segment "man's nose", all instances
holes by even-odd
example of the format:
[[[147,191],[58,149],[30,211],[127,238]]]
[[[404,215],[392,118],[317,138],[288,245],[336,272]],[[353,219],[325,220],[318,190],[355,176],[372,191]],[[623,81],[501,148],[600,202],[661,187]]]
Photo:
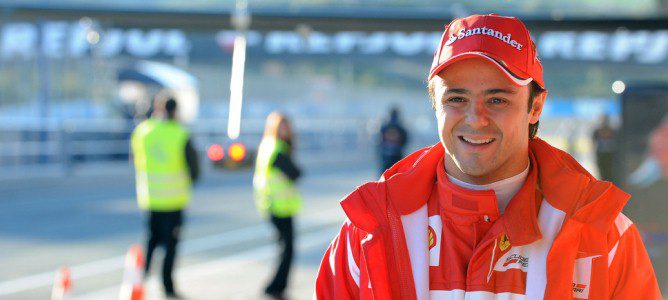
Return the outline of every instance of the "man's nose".
[[[470,126],[474,128],[479,128],[484,127],[488,125],[488,113],[483,101],[484,100],[477,100],[472,102],[468,108],[466,118],[466,123]]]

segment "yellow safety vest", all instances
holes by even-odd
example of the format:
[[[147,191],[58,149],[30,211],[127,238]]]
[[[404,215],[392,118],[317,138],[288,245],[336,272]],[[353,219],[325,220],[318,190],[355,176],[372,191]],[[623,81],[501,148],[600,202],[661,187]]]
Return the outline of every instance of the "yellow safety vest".
[[[155,211],[174,211],[183,209],[189,202],[191,190],[191,181],[185,156],[185,150],[189,135],[185,128],[175,121],[147,119],[139,124],[133,132],[131,139],[131,146],[133,151],[136,174],[136,186],[138,203],[140,208]]]
[[[279,139],[273,138],[264,138],[260,144],[257,155],[253,182],[256,200],[256,206],[261,213],[270,213],[275,216],[280,217],[290,217],[296,214],[301,208],[301,196],[291,180],[279,169],[273,166],[276,156],[280,153],[287,154],[289,145]]]

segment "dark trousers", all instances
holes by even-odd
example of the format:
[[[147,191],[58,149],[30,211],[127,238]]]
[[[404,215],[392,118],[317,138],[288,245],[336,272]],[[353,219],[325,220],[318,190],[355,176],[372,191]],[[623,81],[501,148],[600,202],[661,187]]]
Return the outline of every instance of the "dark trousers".
[[[283,218],[279,218],[272,215],[270,219],[276,230],[278,235],[278,242],[281,250],[279,262],[274,276],[264,291],[268,293],[282,294],[286,288],[293,257],[294,253],[293,248],[294,242],[293,225],[293,221],[292,217]]]
[[[150,268],[152,255],[156,247],[161,245],[165,247],[165,254],[162,269],[162,276],[164,288],[166,293],[174,293],[174,287],[172,274],[176,253],[176,248],[179,240],[183,216],[183,212],[181,210],[170,212],[157,212],[151,211],[148,215],[148,220],[149,234],[147,243],[145,273],[148,274]]]
[[[380,172],[381,176],[386,170],[390,168],[396,163],[402,159],[402,155],[392,155],[390,156],[383,156],[382,159],[382,163]]]

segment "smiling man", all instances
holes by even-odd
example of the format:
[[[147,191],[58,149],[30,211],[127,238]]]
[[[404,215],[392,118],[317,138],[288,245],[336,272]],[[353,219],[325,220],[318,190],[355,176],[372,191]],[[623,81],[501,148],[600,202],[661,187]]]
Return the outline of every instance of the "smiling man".
[[[440,143],[413,153],[386,171],[380,181],[364,184],[344,199],[341,204],[348,218],[326,252],[319,270],[314,297],[318,299],[653,299],[661,298],[654,272],[637,229],[621,211],[630,196],[610,183],[596,180],[570,156],[535,137],[547,92],[543,78],[542,67],[527,29],[517,18],[494,15],[475,15],[453,21],[446,28],[435,56],[428,79],[428,87],[438,123]]]

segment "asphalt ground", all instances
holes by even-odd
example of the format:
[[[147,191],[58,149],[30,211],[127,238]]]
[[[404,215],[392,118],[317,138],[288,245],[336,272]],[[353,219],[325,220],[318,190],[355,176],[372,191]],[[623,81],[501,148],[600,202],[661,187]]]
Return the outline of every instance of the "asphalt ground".
[[[69,266],[72,276],[71,299],[118,299],[123,273],[124,255],[132,244],[144,244],[144,215],[137,209],[134,194],[134,179],[130,168],[116,165],[106,170],[82,170],[73,176],[59,177],[47,176],[0,181],[0,188],[5,199],[0,202],[0,262],[0,299],[49,299],[56,271],[62,266]],[[263,299],[261,291],[275,265],[278,251],[271,226],[254,208],[251,183],[252,175],[250,171],[216,171],[208,170],[194,190],[193,200],[188,210],[178,256],[175,277],[177,291],[186,299]],[[358,185],[373,179],[376,175],[374,169],[354,164],[345,164],[332,168],[306,169],[304,178],[299,185],[304,197],[304,211],[296,218],[297,236],[297,252],[288,292],[289,299],[306,299],[311,297],[315,275],[324,251],[344,220],[338,201]],[[159,277],[162,253],[157,252],[145,284],[147,299],[161,299],[163,295]]]
[[[30,170],[24,174],[5,174],[0,179],[0,266],[0,299],[49,299],[56,271],[62,266],[70,267],[73,278],[72,299],[117,299],[123,275],[124,255],[130,245],[144,243],[144,215],[137,209],[134,194],[134,178],[130,167],[126,163],[83,167],[68,175],[54,169]],[[195,187],[193,201],[188,211],[175,274],[177,289],[186,299],[263,299],[261,291],[275,265],[277,252],[272,229],[266,220],[255,211],[253,204],[250,171],[223,172],[207,169],[202,181]],[[324,251],[344,219],[337,202],[361,183],[375,179],[377,171],[368,163],[338,163],[325,167],[307,168],[300,188],[304,195],[304,211],[296,220],[298,234],[296,257],[288,291],[289,299],[311,299],[315,275]],[[665,205],[660,196],[668,192],[665,186],[659,185],[642,191],[627,189],[634,196],[624,210],[640,229],[664,293],[668,290],[668,230],[665,226]],[[161,253],[157,254],[145,285],[147,299],[163,299],[159,275]]]

